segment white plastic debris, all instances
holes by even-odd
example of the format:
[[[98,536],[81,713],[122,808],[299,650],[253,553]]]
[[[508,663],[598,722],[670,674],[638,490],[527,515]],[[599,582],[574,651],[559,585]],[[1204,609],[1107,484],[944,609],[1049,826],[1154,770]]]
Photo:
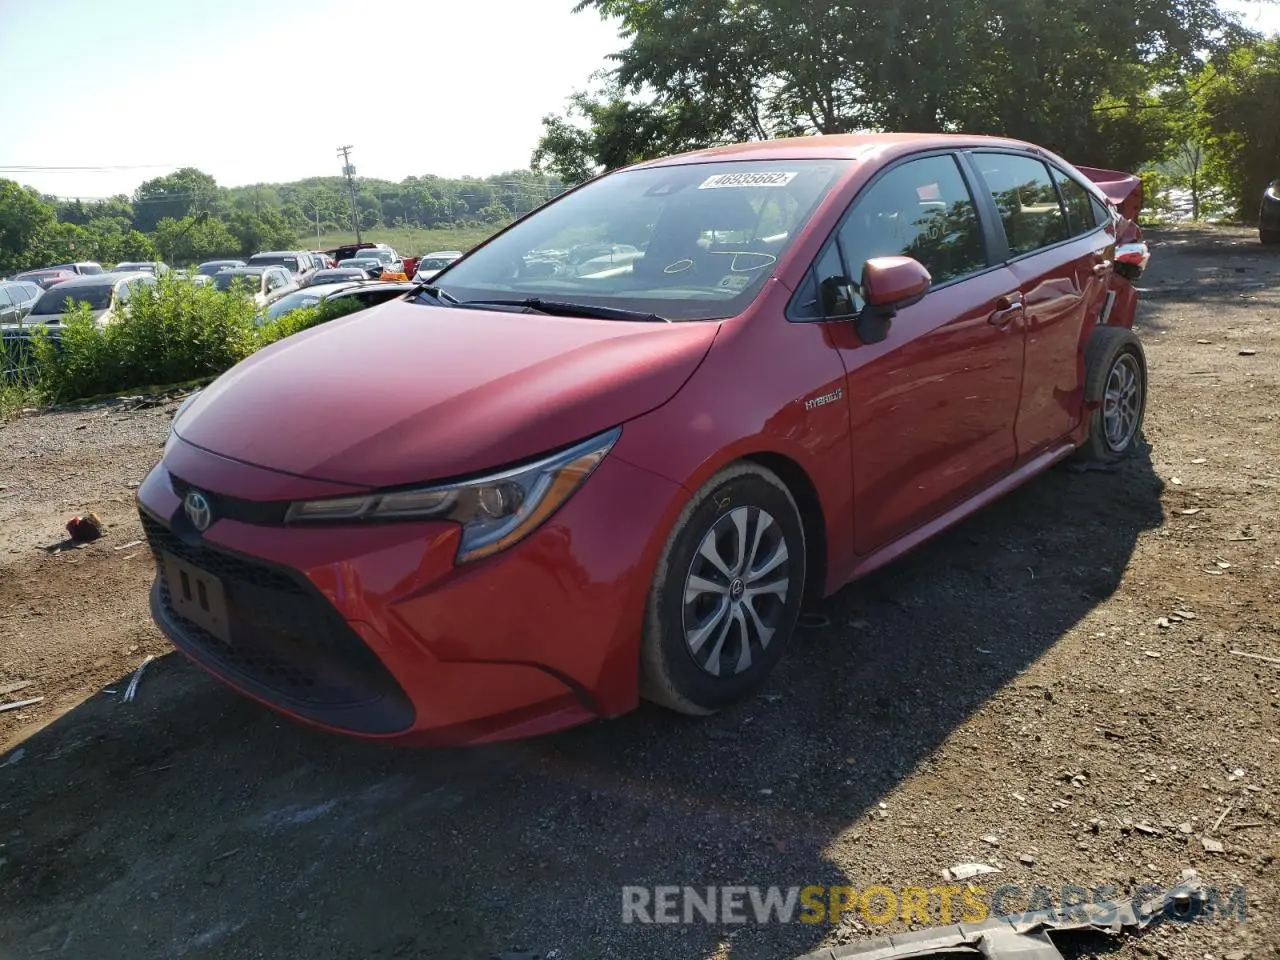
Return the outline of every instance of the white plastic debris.
[[[942,871],[942,878],[949,882],[964,881],[980,875],[999,873],[1001,872],[998,868],[982,863],[961,863]]]
[[[133,674],[122,700],[125,702],[132,702],[136,695],[137,688],[143,673],[148,664],[154,659],[154,655],[148,655]]]

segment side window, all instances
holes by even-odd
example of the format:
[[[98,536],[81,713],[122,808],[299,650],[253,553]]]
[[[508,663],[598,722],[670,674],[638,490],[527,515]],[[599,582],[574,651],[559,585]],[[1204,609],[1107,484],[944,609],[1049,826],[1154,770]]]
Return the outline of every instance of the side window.
[[[824,289],[831,291],[838,282],[844,282],[844,268],[839,255],[838,244],[830,242],[806,275],[795,296],[788,314],[789,318],[798,321],[823,319],[829,317],[850,316],[854,311],[851,292],[844,296],[844,304],[840,302],[829,293],[825,305],[822,295]]]
[[[1068,228],[1072,237],[1089,233],[1096,229],[1102,221],[1097,220],[1094,209],[1094,198],[1083,186],[1056,168],[1052,168],[1053,178],[1060,191],[1067,216]]]
[[[838,234],[845,261],[855,284],[859,282],[864,262],[873,257],[896,255],[911,256],[927,268],[936,286],[981,270],[988,265],[976,209],[954,156],[933,156],[905,162],[889,171],[857,197]]]
[[[0,308],[4,308],[10,306],[12,302],[7,288],[0,286]]]
[[[1112,213],[1108,206],[1096,197],[1091,195],[1091,203],[1093,208],[1095,219],[1098,225],[1105,226],[1112,222]]]
[[[975,153],[974,158],[1000,213],[1011,256],[1020,256],[1069,238],[1067,223],[1055,188],[1044,163],[1031,157],[1011,154]]]

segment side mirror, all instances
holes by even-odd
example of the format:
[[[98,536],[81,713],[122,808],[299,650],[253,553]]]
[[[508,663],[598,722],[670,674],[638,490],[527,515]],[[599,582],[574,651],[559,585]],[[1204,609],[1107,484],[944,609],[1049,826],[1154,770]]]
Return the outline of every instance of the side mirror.
[[[927,293],[931,284],[931,277],[927,269],[913,258],[902,256],[888,256],[869,259],[864,265],[861,284],[865,306],[854,321],[859,339],[866,343],[878,343],[886,338],[893,318],[899,310],[920,302]]]

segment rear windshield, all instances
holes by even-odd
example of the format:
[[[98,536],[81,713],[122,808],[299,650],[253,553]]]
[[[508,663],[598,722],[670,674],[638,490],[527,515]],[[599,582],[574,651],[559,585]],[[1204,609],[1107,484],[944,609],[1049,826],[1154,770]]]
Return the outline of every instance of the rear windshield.
[[[151,272],[155,270],[153,264],[145,262],[128,262],[117,264],[115,268],[116,272]]]
[[[66,310],[66,301],[69,297],[78,303],[87,303],[92,310],[102,310],[110,307],[113,288],[113,283],[79,285],[69,288],[55,287],[42,294],[32,310],[32,315],[60,315]]]
[[[452,263],[455,258],[429,258],[419,261],[418,266],[418,270],[440,270]]]
[[[249,263],[256,265],[267,265],[284,266],[295,273],[299,271],[299,259],[295,256],[273,255],[256,255],[251,257]]]
[[[252,292],[257,292],[261,285],[261,273],[250,274],[225,272],[214,275],[212,282],[216,290],[227,291],[236,283]]]
[[[242,265],[236,261],[215,261],[202,264],[198,267],[198,273],[207,276],[214,276],[227,267],[237,266]]]

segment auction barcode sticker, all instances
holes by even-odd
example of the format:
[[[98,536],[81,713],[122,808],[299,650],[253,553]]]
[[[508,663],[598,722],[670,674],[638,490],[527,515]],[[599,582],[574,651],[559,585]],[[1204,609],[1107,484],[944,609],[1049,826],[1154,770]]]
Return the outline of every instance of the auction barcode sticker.
[[[777,171],[775,172],[744,172],[713,175],[700,184],[699,189],[706,189],[736,187],[783,187],[790,183],[798,173]]]

